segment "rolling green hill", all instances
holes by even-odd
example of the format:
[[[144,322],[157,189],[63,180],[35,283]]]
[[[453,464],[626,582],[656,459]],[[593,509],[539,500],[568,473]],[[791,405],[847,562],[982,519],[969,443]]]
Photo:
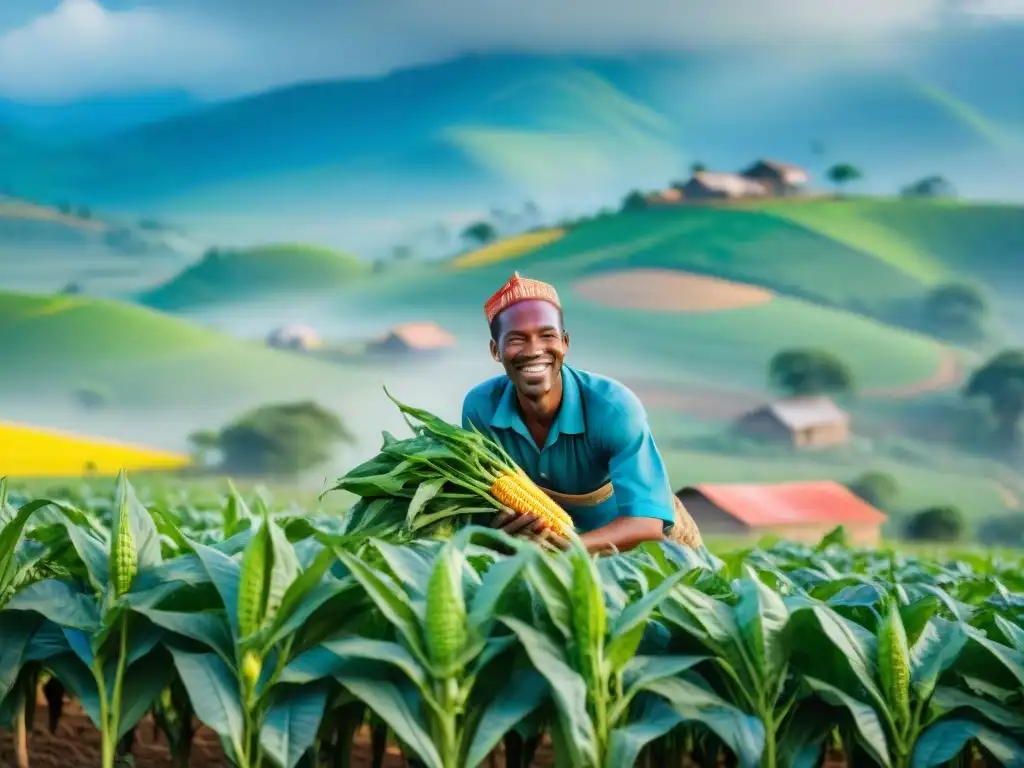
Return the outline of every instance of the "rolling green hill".
[[[280,244],[235,251],[212,251],[164,284],[144,292],[139,297],[140,303],[158,309],[170,311],[183,310],[214,304],[256,299],[269,295],[284,297],[316,290],[328,290],[346,285],[356,278],[369,273],[369,264],[355,257],[329,249],[310,245]]]
[[[0,370],[0,396],[26,402],[38,398],[70,399],[79,387],[97,388],[109,394],[113,408],[214,408],[301,394],[310,387],[325,392],[346,390],[352,381],[344,369],[251,344],[136,306],[106,300],[0,292],[0,349],[4,349],[4,363]]]
[[[487,334],[479,307],[514,271],[553,283],[559,290],[573,337],[573,354],[620,378],[727,383],[736,388],[764,388],[767,361],[780,347],[821,346],[840,351],[854,368],[861,386],[868,392],[914,387],[949,371],[952,353],[936,340],[847,310],[858,307],[882,309],[889,302],[922,295],[929,282],[871,253],[846,245],[770,212],[695,206],[608,216],[573,226],[566,235],[525,254],[509,248],[510,257],[477,260],[465,255],[444,266],[425,265],[404,275],[377,276],[345,294],[343,305],[354,315],[383,314],[394,320],[430,317],[484,346]],[[630,306],[610,307],[586,287],[588,279],[613,274],[618,282],[639,279],[631,289],[645,295]],[[701,280],[705,274],[772,289],[772,301],[750,303]],[[704,304],[721,290],[721,296],[698,312],[686,302]],[[653,302],[671,301],[676,290],[679,304],[654,308]]]
[[[979,283],[1000,299],[995,308],[1007,322],[1019,319],[1011,311],[1024,285],[1024,206],[978,204],[950,201],[851,198],[845,199],[783,200],[659,208],[598,217],[574,226],[566,236],[524,254],[513,251],[517,259],[504,263],[529,270],[549,267],[569,279],[594,272],[642,266],[679,269],[763,286],[790,297],[870,316],[892,325],[910,319],[929,289],[944,281],[967,280]],[[501,263],[491,256],[488,266]]]

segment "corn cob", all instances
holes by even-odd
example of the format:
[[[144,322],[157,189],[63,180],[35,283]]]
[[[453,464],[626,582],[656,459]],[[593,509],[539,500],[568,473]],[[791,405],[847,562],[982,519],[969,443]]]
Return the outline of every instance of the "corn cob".
[[[246,545],[241,564],[237,614],[240,637],[246,637],[259,629],[264,620],[268,574],[268,564],[271,554],[271,545],[268,528],[269,522],[265,517],[259,529]]]
[[[523,474],[503,473],[495,480],[490,489],[495,499],[507,507],[520,514],[532,514],[537,516],[545,527],[562,536],[573,530],[572,520],[560,506],[538,488]]]
[[[573,638],[577,648],[577,658],[580,672],[593,682],[597,680],[599,673],[597,663],[606,632],[606,618],[598,576],[589,555],[583,551],[573,554],[571,587]]]
[[[905,723],[910,714],[909,692],[910,688],[910,667],[908,642],[900,613],[895,602],[890,602],[882,618],[878,637],[879,675],[886,698],[892,707],[893,713],[898,723]]]
[[[439,553],[428,580],[426,599],[426,642],[431,661],[442,676],[448,676],[463,650],[467,640],[467,613],[460,573],[454,553],[449,546]]]
[[[474,427],[468,430],[451,425],[424,410],[404,405],[392,396],[385,387],[385,392],[405,416],[414,418],[422,422],[422,427],[414,427],[407,417],[406,422],[421,436],[428,434],[444,445],[444,451],[424,450],[421,444],[416,450],[402,451],[400,442],[392,441],[388,446],[388,451],[405,459],[410,466],[419,465],[428,467],[447,482],[466,489],[482,497],[490,504],[500,509],[505,508],[520,514],[535,514],[545,527],[566,539],[573,535],[574,527],[571,517],[527,476],[497,441],[487,437]]]
[[[131,529],[129,513],[129,504],[127,498],[122,496],[112,534],[108,568],[109,576],[115,595],[119,597],[129,591],[137,570],[137,557],[133,535]]]

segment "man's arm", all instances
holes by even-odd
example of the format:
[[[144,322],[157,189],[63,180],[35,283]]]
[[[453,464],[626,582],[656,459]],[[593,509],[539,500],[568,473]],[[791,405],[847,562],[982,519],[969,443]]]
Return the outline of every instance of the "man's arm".
[[[602,427],[602,439],[610,453],[609,470],[619,514],[617,518],[606,525],[582,535],[581,540],[590,551],[629,550],[647,541],[662,539],[665,529],[673,524],[675,519],[673,494],[665,465],[654,441],[644,409],[638,398],[630,392],[626,400]]]

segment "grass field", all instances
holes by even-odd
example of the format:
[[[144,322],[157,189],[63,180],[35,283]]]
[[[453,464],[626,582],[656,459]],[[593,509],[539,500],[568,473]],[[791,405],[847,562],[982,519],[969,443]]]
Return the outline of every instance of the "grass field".
[[[350,382],[343,369],[243,342],[190,323],[132,305],[112,301],[74,297],[56,297],[0,292],[0,346],[4,351],[4,363],[0,370],[0,394],[13,398],[71,394],[80,387],[99,387],[110,393],[113,406],[128,407],[210,406],[237,401],[286,396],[310,381],[324,389],[344,389]]]
[[[355,277],[369,274],[369,265],[355,257],[331,249],[309,245],[281,244],[231,251],[211,253],[167,282],[141,294],[138,299],[142,304],[168,311],[196,308],[215,303],[257,299],[268,294],[287,295],[299,292],[327,290],[348,284]]]

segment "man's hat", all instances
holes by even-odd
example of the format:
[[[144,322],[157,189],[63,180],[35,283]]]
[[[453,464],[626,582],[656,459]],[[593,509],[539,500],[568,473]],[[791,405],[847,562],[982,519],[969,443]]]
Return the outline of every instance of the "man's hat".
[[[527,300],[537,300],[546,301],[561,309],[557,292],[553,286],[540,281],[521,278],[516,271],[508,282],[489,298],[484,306],[488,324],[492,323],[494,319],[498,314],[514,304]]]

